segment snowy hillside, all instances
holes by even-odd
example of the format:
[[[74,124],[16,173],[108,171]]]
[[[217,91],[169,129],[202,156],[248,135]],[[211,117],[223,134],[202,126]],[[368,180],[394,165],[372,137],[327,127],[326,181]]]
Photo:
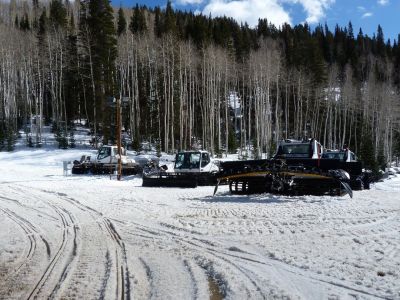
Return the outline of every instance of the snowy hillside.
[[[141,177],[126,177],[120,182],[105,176],[63,176],[62,161],[80,158],[82,150],[21,150],[11,153],[0,153],[0,299],[52,298],[59,299],[209,299],[211,294],[216,298],[245,299],[400,299],[400,175],[394,176],[384,182],[375,184],[370,191],[355,192],[353,197],[285,197],[267,194],[250,196],[231,196],[225,186],[221,186],[216,196],[212,197],[213,187],[200,187],[195,189],[153,188],[141,187]]]

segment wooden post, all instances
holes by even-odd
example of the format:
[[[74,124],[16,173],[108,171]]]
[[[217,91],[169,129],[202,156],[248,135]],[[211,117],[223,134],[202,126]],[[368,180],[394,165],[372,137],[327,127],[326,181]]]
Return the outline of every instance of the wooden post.
[[[117,169],[118,167],[117,174],[117,179],[120,180],[121,180],[122,171],[121,150],[121,114],[120,107],[121,99],[117,99],[116,101],[117,107],[116,105],[117,117],[117,138],[118,156],[118,164]]]

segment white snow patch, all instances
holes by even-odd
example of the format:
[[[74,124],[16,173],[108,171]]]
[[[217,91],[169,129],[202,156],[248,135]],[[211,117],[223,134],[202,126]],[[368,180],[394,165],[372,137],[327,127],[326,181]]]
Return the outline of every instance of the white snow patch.
[[[124,177],[120,182],[108,176],[62,176],[62,161],[78,159],[84,153],[93,155],[94,150],[21,149],[17,152],[0,153],[0,292],[8,299],[26,298],[31,294],[40,298],[115,298],[123,293],[134,298],[205,299],[210,295],[208,280],[212,279],[226,298],[243,299],[281,298],[314,299],[358,298],[363,299],[383,298],[394,299],[400,298],[400,207],[400,177],[397,173],[385,181],[377,183],[368,191],[355,192],[353,200],[347,197],[286,197],[266,194],[247,196],[231,196],[226,186],[221,186],[216,196],[212,197],[213,187],[199,187],[195,189],[161,188],[141,188],[141,178],[137,176]]]

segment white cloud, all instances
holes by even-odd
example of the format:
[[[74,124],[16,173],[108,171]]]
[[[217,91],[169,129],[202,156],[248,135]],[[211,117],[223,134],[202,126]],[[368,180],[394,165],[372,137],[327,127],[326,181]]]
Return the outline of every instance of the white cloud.
[[[177,0],[177,3],[181,5],[187,5],[200,4],[204,1],[202,0]]]
[[[389,0],[378,0],[378,2],[377,0],[378,4],[384,6],[388,4],[389,2]]]
[[[224,16],[231,17],[240,22],[246,22],[251,26],[257,26],[259,18],[263,19],[265,18],[276,26],[280,26],[284,23],[291,23],[291,19],[289,15],[278,2],[278,0],[237,0],[233,1],[219,0],[212,0],[203,8],[203,14],[207,15],[210,14],[213,16]]]
[[[283,4],[300,4],[304,9],[307,15],[305,21],[310,24],[318,23],[321,19],[325,17],[325,12],[336,0],[232,0],[212,0],[203,8],[203,14],[207,15],[210,14],[213,16],[226,16],[231,17],[240,22],[246,22],[251,26],[258,25],[258,18],[265,18],[276,26],[279,26],[285,23],[291,24],[291,18],[289,12],[284,9]],[[202,0],[177,0],[180,1],[204,1]]]
[[[366,18],[374,16],[373,15],[373,13],[371,12],[367,12],[363,14],[362,17],[362,18]]]
[[[324,16],[325,18],[325,11],[330,8],[331,5],[335,3],[335,0],[285,0],[286,2],[297,3],[301,4],[303,7],[307,15],[307,17],[305,21],[310,24],[314,24],[319,22]]]

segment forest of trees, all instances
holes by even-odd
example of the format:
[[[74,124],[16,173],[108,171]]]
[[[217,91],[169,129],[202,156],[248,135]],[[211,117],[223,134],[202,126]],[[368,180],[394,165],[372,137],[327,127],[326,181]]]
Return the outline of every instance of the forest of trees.
[[[347,144],[372,167],[382,166],[400,152],[400,46],[398,41],[385,40],[381,26],[371,38],[360,30],[356,34],[350,22],[345,28],[336,26],[333,30],[321,24],[312,30],[307,24],[293,26],[286,24],[279,28],[261,19],[255,29],[229,18],[213,18],[188,12],[174,11],[169,1],[165,9],[135,6],[131,9],[112,8],[108,0],[98,0],[31,2],[12,1],[0,4],[0,150],[12,150],[20,130],[27,130],[27,124],[32,121],[50,125],[58,136],[68,136],[76,120],[85,120],[95,136],[102,136],[105,141],[114,140],[114,109],[108,105],[110,97],[131,99],[123,111],[124,128],[130,136],[134,148],[144,141],[158,143],[162,151],[171,152],[200,145],[215,154],[225,153],[252,147],[256,157],[273,152],[278,141],[284,138],[314,137],[330,148],[340,148]],[[30,146],[41,145],[41,125],[31,134]]]

